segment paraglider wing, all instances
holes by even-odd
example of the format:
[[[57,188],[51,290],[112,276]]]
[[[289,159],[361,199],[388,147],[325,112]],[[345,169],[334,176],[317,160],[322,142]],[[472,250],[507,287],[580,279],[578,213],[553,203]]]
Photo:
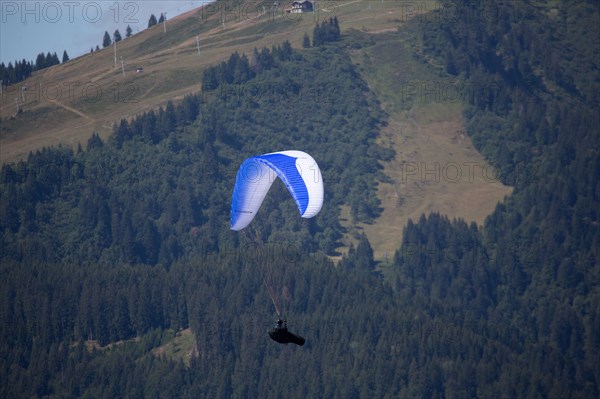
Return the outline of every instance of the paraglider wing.
[[[245,228],[254,218],[272,184],[277,177],[281,178],[295,201],[301,216],[305,218],[310,218],[318,214],[323,204],[323,184],[320,170],[315,160],[309,155],[300,151],[281,151],[248,158],[242,164],[238,172],[232,198],[231,217],[231,229],[236,231]]]

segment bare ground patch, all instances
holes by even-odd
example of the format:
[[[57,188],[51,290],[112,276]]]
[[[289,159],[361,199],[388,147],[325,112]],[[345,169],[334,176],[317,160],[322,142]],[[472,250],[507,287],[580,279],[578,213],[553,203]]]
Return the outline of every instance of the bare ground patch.
[[[356,226],[366,233],[373,247],[376,259],[384,259],[393,255],[394,251],[399,248],[402,238],[402,231],[409,218],[415,221],[423,214],[438,212],[452,218],[460,218],[481,225],[486,217],[492,212],[496,205],[513,191],[498,181],[492,167],[487,162],[476,150],[464,130],[464,123],[459,107],[453,113],[449,113],[440,120],[430,121],[417,119],[412,111],[391,116],[388,126],[381,132],[380,144],[394,148],[397,157],[384,165],[384,172],[393,182],[379,184],[377,191],[383,210],[381,216],[372,224],[360,224]]]

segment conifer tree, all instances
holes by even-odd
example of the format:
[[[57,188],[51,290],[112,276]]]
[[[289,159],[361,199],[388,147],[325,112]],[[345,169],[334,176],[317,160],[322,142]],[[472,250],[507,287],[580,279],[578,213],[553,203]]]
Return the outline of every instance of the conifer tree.
[[[103,146],[103,142],[98,133],[94,132],[88,141],[87,140],[86,151],[94,150],[92,149],[96,148],[100,148]]]
[[[37,57],[36,56],[35,69],[38,70],[45,68],[46,64],[46,58],[44,54],[45,53],[39,53]],[[9,65],[13,65],[11,64],[9,63]]]
[[[58,56],[56,52],[53,52],[50,57],[50,64],[47,66],[51,66],[60,64],[60,61]]]
[[[337,16],[334,16],[332,20],[332,24],[335,40],[339,39],[341,33]]]
[[[322,32],[321,25],[318,21],[313,31],[313,46],[316,47],[320,46],[324,42]]]
[[[307,33],[306,32],[303,38],[303,48],[310,48],[311,46],[310,39]]]
[[[361,234],[359,241],[357,245],[355,255],[355,259],[356,267],[360,269],[367,270],[373,270],[375,266],[375,263],[373,255],[373,251],[371,246],[365,234]]]
[[[109,33],[106,30],[103,39],[103,46],[104,48],[109,47],[112,43]]]
[[[157,24],[157,20],[154,14],[151,14],[150,19],[149,17],[148,28],[149,28]]]

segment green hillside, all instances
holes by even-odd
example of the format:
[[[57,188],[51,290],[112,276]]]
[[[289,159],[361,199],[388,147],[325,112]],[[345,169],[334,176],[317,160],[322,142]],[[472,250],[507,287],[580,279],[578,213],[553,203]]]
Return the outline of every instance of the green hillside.
[[[395,2],[334,3],[316,30],[314,21],[226,26],[211,20],[205,37],[214,57],[198,70],[195,89],[177,86],[178,76],[188,79],[183,67],[161,65],[157,82],[140,78],[148,94],[160,86],[161,94],[122,118],[113,118],[107,133],[95,134],[81,125],[82,145],[52,147],[33,152],[26,160],[3,165],[0,176],[0,397],[156,397],[207,398],[230,397],[424,398],[443,397],[598,397],[600,393],[600,217],[598,207],[600,190],[598,36],[600,10],[597,3],[521,2],[479,3],[425,3],[416,11]],[[239,163],[249,156],[289,148],[300,148],[315,156],[324,174],[326,205],[315,219],[301,219],[283,184],[275,183],[253,223],[240,233],[228,229],[231,193]],[[307,339],[303,347],[276,344],[266,334],[274,320],[272,299],[285,309],[291,329]],[[160,52],[149,57],[157,63],[162,52],[194,50],[174,43],[152,42]],[[464,179],[457,179],[448,165],[474,166]],[[158,40],[148,32],[132,49],[142,55],[148,41]],[[195,34],[196,26],[181,19],[181,35]],[[311,46],[302,47],[304,32],[310,36]],[[456,98],[438,87],[458,89]],[[475,175],[475,165],[493,174]]]
[[[337,15],[343,19],[342,29],[355,28],[370,30],[395,27],[399,21],[407,18],[402,9],[393,1],[376,2],[356,1],[323,3],[314,13],[290,15],[285,13],[283,3],[275,9],[271,1],[218,0],[213,4],[189,12],[169,20],[169,29],[165,35],[162,25],[153,26],[119,42],[117,46],[117,58],[123,57],[125,72],[123,77],[120,63],[114,64],[114,50],[112,46],[73,59],[68,62],[38,71],[26,80],[15,85],[4,84],[0,110],[0,162],[5,163],[27,159],[29,152],[60,143],[74,147],[85,143],[92,131],[106,139],[111,132],[112,123],[122,118],[131,118],[140,113],[163,106],[169,101],[179,101],[186,95],[199,92],[203,69],[227,59],[234,51],[250,54],[254,48],[270,47],[288,39],[297,49],[301,47],[304,33],[311,33],[316,22]],[[20,114],[16,115],[15,96],[19,99]],[[144,68],[143,73],[135,73],[139,66]],[[200,48],[199,54],[196,37]]]

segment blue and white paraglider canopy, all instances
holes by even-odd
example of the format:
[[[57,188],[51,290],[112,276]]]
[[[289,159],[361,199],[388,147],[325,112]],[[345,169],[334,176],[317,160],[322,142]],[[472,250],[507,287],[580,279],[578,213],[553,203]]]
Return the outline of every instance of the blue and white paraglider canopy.
[[[260,155],[246,159],[242,164],[238,172],[232,198],[231,217],[231,229],[237,231],[243,229],[253,220],[267,193],[277,177],[283,181],[296,203],[302,218],[311,218],[318,214],[322,207],[324,191],[321,172],[316,162],[310,155],[301,151],[290,150]]]

